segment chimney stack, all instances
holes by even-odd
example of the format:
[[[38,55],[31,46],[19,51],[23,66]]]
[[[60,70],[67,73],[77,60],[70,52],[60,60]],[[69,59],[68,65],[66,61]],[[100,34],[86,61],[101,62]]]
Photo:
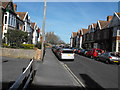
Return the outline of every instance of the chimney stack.
[[[15,13],[17,10],[17,5],[15,4],[13,4],[14,8]]]
[[[107,21],[111,21],[113,17],[114,16],[107,16]]]

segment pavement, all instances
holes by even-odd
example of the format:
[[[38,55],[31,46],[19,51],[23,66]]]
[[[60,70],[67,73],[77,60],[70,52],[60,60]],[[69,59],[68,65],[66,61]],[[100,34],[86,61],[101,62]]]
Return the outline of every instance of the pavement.
[[[38,62],[39,65],[34,79],[29,89],[53,89],[51,90],[56,89],[54,90],[58,89],[56,90],[60,89],[61,90],[66,88],[67,89],[71,89],[69,90],[73,89],[75,90],[77,89],[82,90],[79,88],[83,88],[82,87],[67,70],[62,64],[56,57],[52,52],[51,49],[46,49],[46,51],[44,59],[42,63],[40,62]]]
[[[17,58],[19,59],[7,57],[2,57],[2,89],[4,90],[8,90],[8,89],[17,79],[22,72],[23,68],[26,68],[30,61],[31,60],[25,59],[21,59]]]

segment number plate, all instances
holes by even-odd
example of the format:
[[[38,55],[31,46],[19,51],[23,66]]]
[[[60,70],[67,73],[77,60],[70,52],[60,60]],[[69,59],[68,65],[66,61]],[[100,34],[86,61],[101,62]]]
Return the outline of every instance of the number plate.
[[[71,56],[69,53],[68,56]]]
[[[113,62],[117,62],[119,61],[115,61]]]

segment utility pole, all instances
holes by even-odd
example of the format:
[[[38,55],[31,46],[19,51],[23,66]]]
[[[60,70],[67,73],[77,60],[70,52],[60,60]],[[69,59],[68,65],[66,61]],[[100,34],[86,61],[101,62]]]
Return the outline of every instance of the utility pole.
[[[0,46],[1,48],[2,40],[2,2],[0,0]]]
[[[42,32],[42,43],[41,56],[42,61],[43,61],[45,50],[44,44],[45,40],[45,27],[46,15],[46,0],[44,0],[44,14],[43,19]]]
[[[2,45],[2,2],[0,0],[0,49]],[[1,64],[0,67],[0,82],[2,82],[2,66]],[[2,60],[1,62],[2,58],[3,57],[0,57],[0,63],[2,64]],[[0,84],[0,90],[2,89],[2,84]],[[2,49],[0,52],[1,56],[2,55]]]

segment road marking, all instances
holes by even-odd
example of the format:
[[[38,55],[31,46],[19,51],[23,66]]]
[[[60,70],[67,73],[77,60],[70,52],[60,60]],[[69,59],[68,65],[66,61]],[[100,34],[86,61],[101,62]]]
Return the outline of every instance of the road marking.
[[[76,82],[86,90],[87,90],[85,86],[77,77],[70,69],[67,65],[62,62],[59,61],[63,66],[70,74],[73,78],[73,80],[74,78]]]

